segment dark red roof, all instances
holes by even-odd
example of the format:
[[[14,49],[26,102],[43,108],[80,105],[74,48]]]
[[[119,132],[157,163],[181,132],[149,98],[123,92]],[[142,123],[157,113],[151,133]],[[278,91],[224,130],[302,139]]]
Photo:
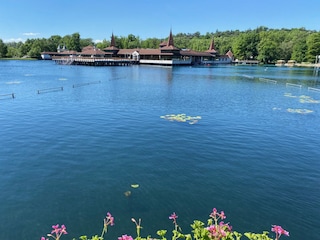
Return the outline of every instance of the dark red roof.
[[[190,50],[181,50],[180,53],[181,55],[186,56],[197,56],[208,57],[212,57],[212,55],[208,52],[202,52]]]
[[[104,50],[109,51],[115,51],[120,49],[116,47],[115,43],[115,39],[113,33],[112,33],[110,46],[106,48],[104,48]]]
[[[94,48],[90,49],[88,48],[84,50],[79,54],[84,55],[104,55],[107,53],[97,48]]]
[[[170,30],[170,32],[168,40],[166,45],[164,47],[162,44],[161,50],[169,50],[171,51],[180,50],[180,49],[174,46],[174,43],[172,34],[172,30]]]

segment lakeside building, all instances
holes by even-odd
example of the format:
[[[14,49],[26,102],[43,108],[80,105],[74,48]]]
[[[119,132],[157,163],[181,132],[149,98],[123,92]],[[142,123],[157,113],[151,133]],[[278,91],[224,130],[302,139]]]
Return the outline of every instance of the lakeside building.
[[[102,50],[98,49],[93,46],[84,47],[81,52],[70,51],[63,47],[58,46],[57,52],[45,52],[41,53],[41,57],[46,60],[49,59],[54,60],[58,63],[63,64],[100,65],[117,65],[140,64],[163,65],[173,66],[176,65],[198,65],[202,64],[206,65],[217,64],[230,64],[234,62],[234,56],[230,49],[225,55],[220,55],[215,49],[214,40],[213,38],[207,51],[196,51],[189,49],[181,49],[174,46],[174,42],[171,29],[168,40],[160,43],[159,48],[155,49],[136,48],[132,49],[120,49],[116,47],[114,35],[112,33],[110,46]]]

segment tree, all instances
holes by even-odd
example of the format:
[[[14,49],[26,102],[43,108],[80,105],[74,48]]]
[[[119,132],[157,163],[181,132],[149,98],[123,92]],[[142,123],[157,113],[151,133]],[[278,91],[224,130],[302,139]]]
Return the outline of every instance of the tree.
[[[79,33],[75,33],[71,35],[67,35],[63,37],[63,40],[62,38],[64,44],[66,45],[67,49],[72,50],[79,52],[81,51],[80,39],[80,35]]]
[[[318,55],[320,55],[320,34],[318,31],[317,33],[313,33],[307,37],[307,58],[309,62],[314,61],[315,57]]]
[[[239,35],[237,38],[236,37],[232,46],[233,52],[236,58],[243,59],[255,59],[258,55],[258,44],[260,40],[259,35],[257,32],[253,31],[249,31]]]
[[[0,58],[6,57],[7,53],[7,47],[2,40],[1,38],[0,41]]]
[[[87,46],[94,45],[92,38],[87,38],[85,39],[80,39],[80,47],[81,49]],[[103,48],[97,47],[101,49]]]
[[[96,47],[100,49],[103,49],[109,46],[110,46],[110,42],[105,39],[103,41],[96,44]]]
[[[7,52],[6,56],[10,58],[16,57],[20,57],[20,53],[18,48],[15,48],[11,46],[8,46],[7,48]]]
[[[160,41],[161,43],[160,39],[154,38],[148,38],[145,40],[141,41],[141,48],[154,48],[154,49],[159,47]]]
[[[26,56],[31,49],[33,42],[33,40],[27,39],[25,43],[19,47],[20,53],[21,53],[21,57]]]
[[[275,62],[276,59],[277,61],[277,44],[275,41],[268,39],[264,39],[259,43],[258,48],[259,54],[257,58],[260,61],[264,63],[270,63]]]
[[[299,38],[295,44],[294,44],[292,52],[291,59],[293,59],[299,62],[307,61],[306,55],[307,49],[306,38]]]
[[[227,51],[232,49],[232,45],[234,40],[234,38],[229,36],[222,36],[218,37],[214,36],[215,45],[215,49],[221,54],[225,54]]]

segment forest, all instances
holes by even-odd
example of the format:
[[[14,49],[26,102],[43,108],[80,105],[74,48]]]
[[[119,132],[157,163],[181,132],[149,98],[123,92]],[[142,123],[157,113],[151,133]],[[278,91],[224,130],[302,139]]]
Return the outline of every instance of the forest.
[[[320,32],[303,28],[281,29],[271,29],[262,26],[255,29],[251,29],[244,31],[237,30],[209,32],[202,34],[200,32],[190,33],[180,33],[173,35],[175,46],[182,49],[191,49],[197,51],[203,51],[208,50],[211,40],[214,39],[215,48],[221,55],[225,54],[228,50],[232,51],[236,59],[243,60],[258,60],[263,63],[274,63],[278,60],[294,60],[300,63],[305,62],[314,62],[317,55],[320,55]],[[54,35],[48,38],[44,38],[28,39],[24,42],[4,42],[0,38],[0,58],[19,58],[26,57],[39,59],[42,52],[47,51],[56,52],[58,45],[64,45],[70,50],[81,51],[82,48],[89,45],[95,45],[97,48],[102,49],[109,46],[111,37],[95,44],[91,38],[81,38],[80,33],[74,33],[64,36]],[[115,36],[116,46],[121,49],[128,48],[158,48],[160,43],[166,39],[153,38],[141,39],[138,35],[130,34],[127,36]]]

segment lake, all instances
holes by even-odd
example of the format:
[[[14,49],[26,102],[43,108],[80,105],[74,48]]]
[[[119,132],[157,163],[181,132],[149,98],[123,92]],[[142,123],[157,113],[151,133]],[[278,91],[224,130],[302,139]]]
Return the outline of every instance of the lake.
[[[255,232],[270,231],[272,224],[280,225],[290,233],[290,240],[319,239],[320,209],[320,93],[320,79],[313,75],[313,69],[260,66],[161,67],[157,66],[95,67],[57,65],[52,61],[0,61],[0,239],[38,239],[50,231],[53,224],[65,224],[69,234],[62,239],[77,238],[81,235],[101,234],[104,218],[109,211],[115,218],[115,226],[109,228],[106,239],[115,239],[123,234],[135,235],[135,227],[130,218],[142,219],[142,236],[155,236],[158,229],[168,229],[170,233],[173,228],[169,215],[175,211],[179,217],[177,222],[185,233],[190,232],[190,224],[196,219],[206,222],[213,207],[224,211],[234,230]],[[139,188],[132,188],[131,184],[139,184]]]

